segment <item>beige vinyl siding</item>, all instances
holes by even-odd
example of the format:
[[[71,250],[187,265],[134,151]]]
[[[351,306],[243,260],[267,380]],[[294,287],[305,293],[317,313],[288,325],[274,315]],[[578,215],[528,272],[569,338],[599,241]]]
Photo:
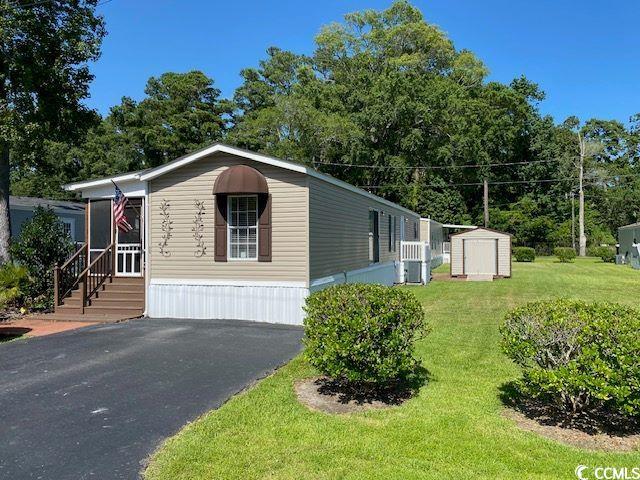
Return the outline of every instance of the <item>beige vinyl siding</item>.
[[[380,225],[379,231],[380,241],[380,263],[397,260],[399,255],[401,216],[406,217],[405,240],[416,240],[415,230],[419,217],[375,200],[318,179],[309,177],[309,217],[310,277],[311,281],[341,272],[356,270],[369,266],[369,210],[374,209],[381,213],[379,217]],[[389,215],[396,215],[396,251],[389,251]]]
[[[511,237],[507,234],[478,228],[451,237],[451,273],[453,276],[467,274],[464,271],[464,251],[463,240],[470,241],[474,239],[494,239],[498,241],[497,250],[497,275],[507,277],[511,276]]]
[[[151,278],[226,280],[290,281],[308,282],[308,200],[307,175],[225,154],[214,154],[150,181],[150,250],[151,254],[150,271]],[[227,168],[239,164],[246,164],[258,170],[266,177],[272,200],[272,262],[259,262],[253,260],[214,262],[214,201],[213,188],[217,176]],[[207,253],[201,257],[195,257],[196,244],[193,229],[196,210],[194,203],[197,199],[205,202],[204,226],[204,240]],[[161,256],[158,245],[162,237],[160,204],[166,199],[170,204],[169,210],[173,228],[167,246],[170,256]]]
[[[420,241],[425,242],[430,242],[430,220],[427,218],[421,218],[420,221]]]
[[[464,258],[463,247],[463,239],[459,236],[452,236],[450,242],[450,260],[451,276],[458,276],[464,274],[463,269]]]
[[[498,275],[507,277],[511,277],[511,240],[509,236],[498,237]]]

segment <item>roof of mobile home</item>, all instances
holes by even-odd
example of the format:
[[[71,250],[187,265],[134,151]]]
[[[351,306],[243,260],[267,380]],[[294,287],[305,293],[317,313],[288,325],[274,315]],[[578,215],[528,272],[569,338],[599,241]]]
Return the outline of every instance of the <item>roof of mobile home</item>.
[[[619,227],[618,228],[618,229],[635,228],[640,227],[640,222],[635,222],[637,223],[634,223],[626,225]]]
[[[208,156],[217,153],[224,153],[241,157],[260,163],[278,167],[310,176],[359,194],[373,199],[379,202],[417,216],[418,214],[392,202],[326,174],[321,173],[304,165],[220,143],[215,144],[185,155],[163,165],[153,168],[107,177],[72,183],[64,185],[64,189],[70,191],[78,191],[106,185],[112,182],[127,181],[146,181],[151,180]]]

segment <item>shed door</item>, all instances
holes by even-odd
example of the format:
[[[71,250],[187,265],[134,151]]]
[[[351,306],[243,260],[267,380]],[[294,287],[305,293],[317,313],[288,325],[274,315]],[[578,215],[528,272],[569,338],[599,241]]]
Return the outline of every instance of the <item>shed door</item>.
[[[497,275],[497,263],[498,239],[463,239],[464,263],[464,274],[468,275],[481,274],[486,274]]]

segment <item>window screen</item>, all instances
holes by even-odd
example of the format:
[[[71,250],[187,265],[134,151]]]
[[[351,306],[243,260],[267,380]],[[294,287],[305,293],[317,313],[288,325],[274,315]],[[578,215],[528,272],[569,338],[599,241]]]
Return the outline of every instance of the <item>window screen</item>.
[[[111,200],[93,200],[89,203],[90,213],[90,249],[105,249],[111,242]]]

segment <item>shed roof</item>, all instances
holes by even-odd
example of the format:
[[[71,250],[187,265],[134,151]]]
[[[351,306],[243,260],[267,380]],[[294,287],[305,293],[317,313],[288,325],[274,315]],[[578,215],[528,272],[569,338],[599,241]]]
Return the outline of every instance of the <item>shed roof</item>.
[[[498,235],[499,235],[511,237],[513,236],[509,233],[500,231],[486,227],[475,227],[475,228],[460,232],[451,235],[451,237],[469,235],[481,230],[484,231]]]

